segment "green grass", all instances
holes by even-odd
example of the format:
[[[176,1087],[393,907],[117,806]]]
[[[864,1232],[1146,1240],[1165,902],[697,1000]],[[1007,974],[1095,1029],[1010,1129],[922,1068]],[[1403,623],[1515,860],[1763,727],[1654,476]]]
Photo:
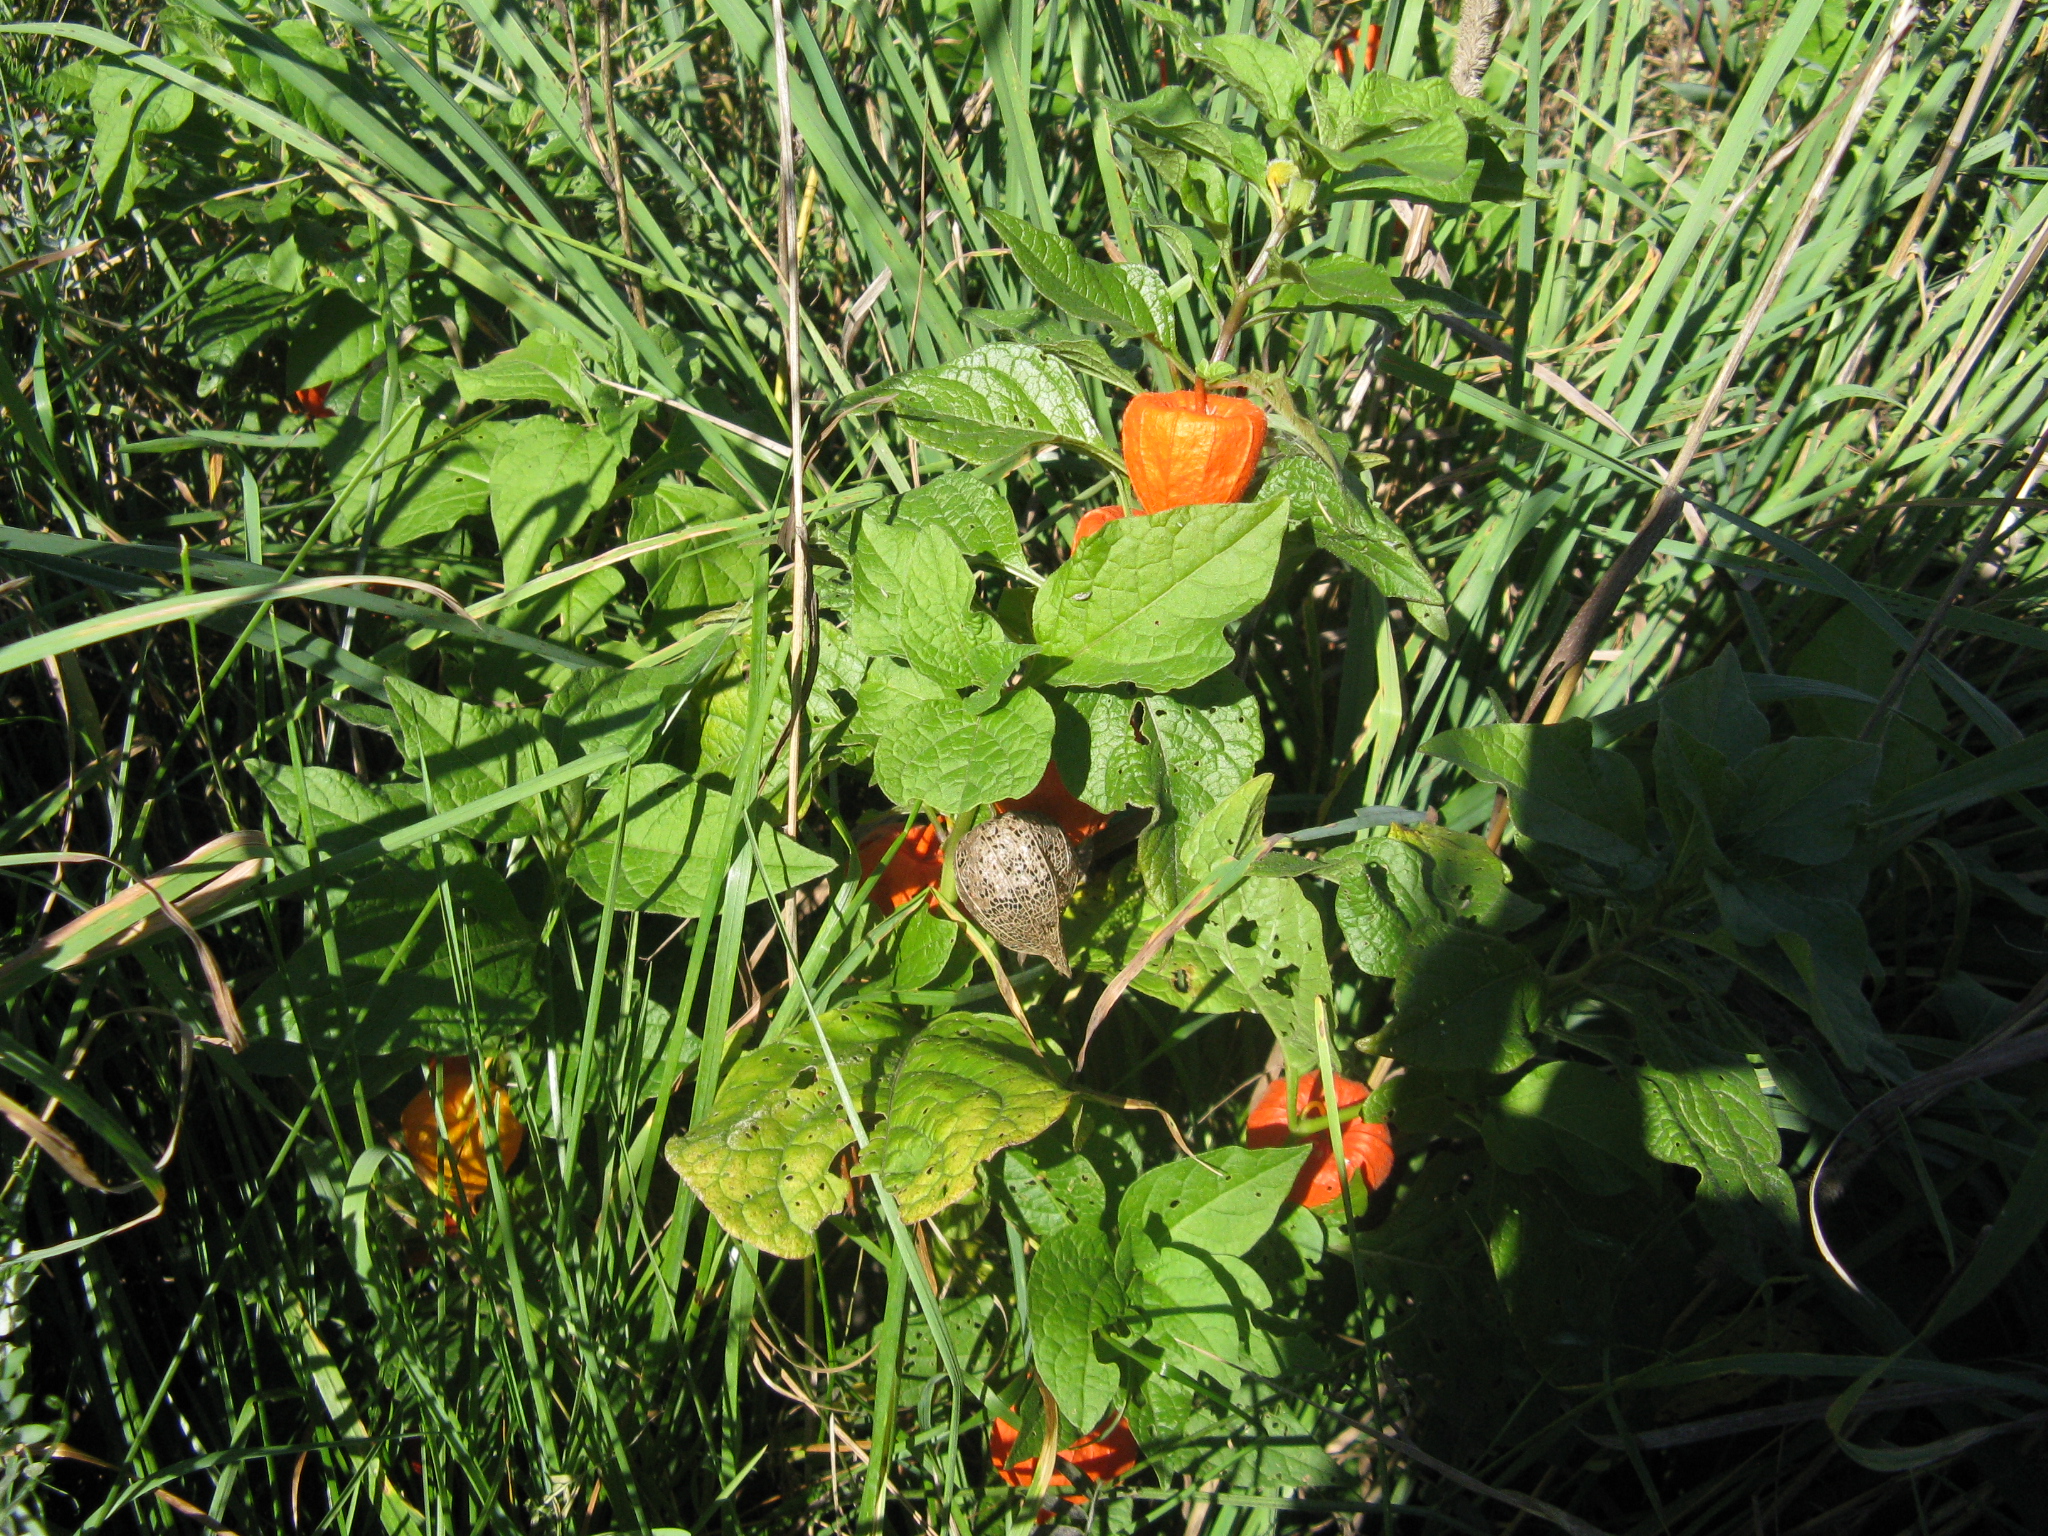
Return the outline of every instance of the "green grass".
[[[427,783],[428,836],[403,801],[336,810],[334,780],[393,781],[405,680],[483,708],[542,701],[585,670],[676,665],[673,765],[784,802],[791,563],[772,536],[789,499],[787,390],[774,254],[783,199],[800,209],[806,494],[825,549],[853,506],[952,467],[878,414],[835,415],[837,398],[989,339],[975,313],[1033,302],[981,212],[995,208],[1199,280],[1175,303],[1190,353],[1216,340],[1202,260],[1157,235],[1176,199],[1112,131],[1106,105],[1199,79],[1128,5],[851,5],[790,11],[794,183],[780,178],[769,12],[752,4],[237,8],[196,0],[178,9],[16,7],[0,44],[0,701],[0,851],[10,907],[0,960],[230,829],[261,831],[274,865],[197,922],[253,1038],[234,1053],[193,938],[174,932],[67,969],[0,972],[10,1118],[46,1116],[109,1194],[9,1130],[0,1489],[20,1530],[153,1529],[472,1531],[1026,1528],[1030,1509],[989,1489],[983,1429],[1023,1370],[1023,1227],[974,1202],[912,1232],[888,1210],[833,1225],[815,1261],[779,1261],[725,1238],[661,1159],[758,1032],[798,1031],[869,978],[867,906],[850,880],[791,909],[747,901],[764,831],[735,812],[703,832],[711,870],[686,910],[632,911],[624,846],[586,848],[481,820],[559,788],[583,827],[626,771],[610,737],[491,768],[503,805]],[[1599,630],[1569,711],[1617,740],[1652,717],[1628,711],[1727,652],[1778,683],[1777,723],[1853,737],[1869,706],[1799,688],[1804,677],[1874,696],[1960,576],[1890,742],[1929,771],[2039,743],[2045,699],[2041,487],[2024,468],[2046,424],[2039,15],[1999,0],[1924,11],[1857,120],[1846,115],[1895,9],[1536,1],[1514,11],[1486,88],[1537,197],[1437,220],[1412,275],[1460,295],[1464,325],[1331,312],[1247,326],[1240,360],[1286,373],[1304,413],[1385,460],[1369,477],[1450,598],[1444,639],[1329,557],[1309,552],[1239,633],[1281,827],[1397,804],[1484,833],[1495,792],[1421,747],[1441,732],[1522,717],[1568,624],[1649,513],[1663,469],[1687,453],[1687,506]],[[1530,1388],[1457,1350],[1498,1300],[1471,1261],[1436,1289],[1393,1264],[1327,1267],[1296,1316],[1334,1362],[1317,1410],[1394,1427],[1461,1471],[1613,1531],[2037,1529],[2042,1163],[2040,774],[2021,768],[1990,797],[1875,846],[1859,906],[1881,967],[1866,991],[1913,1076],[2013,1028],[2017,1050],[1869,1147],[1827,1224],[1859,1299],[1802,1247],[1755,1284],[1710,1263],[1641,1279],[1656,1337]],[[506,588],[488,515],[393,539],[387,504],[411,458],[505,405],[418,401],[412,368],[475,364],[546,328],[574,339],[597,381],[562,413],[619,436],[615,488],[540,574]],[[1505,1507],[1400,1450],[1354,1435],[1336,1486],[1140,1475],[1092,1512],[1098,1530],[1500,1529]],[[1230,1144],[1271,1040],[1260,1020],[1129,998],[1089,1058],[1093,1085],[1160,1103],[1203,1150]],[[429,1050],[493,1056],[530,1133],[525,1155],[473,1214],[438,1204],[389,1140]],[[801,841],[838,859],[879,794],[817,742],[846,727],[829,652],[800,745]],[[607,565],[656,486],[680,473],[718,494],[693,595],[658,589],[664,553]],[[1073,454],[1016,467],[1008,488],[1039,573],[1065,556],[1067,518],[1117,494]],[[1384,71],[1415,77],[1447,66],[1455,29],[1418,0],[1284,14],[1326,40],[1378,20]],[[1799,1190],[1847,1116],[1890,1084],[1821,1067],[1770,1099]],[[1385,203],[1351,202],[1309,230],[1316,248],[1400,265],[1406,229]],[[1835,1431],[1816,1407],[1894,1351],[1929,1393]],[[160,78],[194,93],[189,117],[131,139],[107,85],[121,56],[137,92]],[[1175,1155],[1157,1117],[1089,1107],[1094,1134],[1147,1165]],[[1340,1052],[1384,1018],[1383,984],[1346,972],[1334,998]],[[312,590],[273,604],[192,602],[275,576],[413,582]],[[318,446],[284,403],[353,345]],[[433,1029],[378,1047],[378,988],[427,994]],[[1071,1041],[1095,999],[1028,985],[1039,1032]],[[1404,1147],[1403,1200],[1467,1151],[1426,1137]],[[331,1029],[290,992],[347,976],[352,1001]],[[1771,1356],[1769,1374],[1683,1380],[1686,1361]],[[1934,1335],[1942,1296],[1987,1280],[1984,1303]],[[1790,1039],[1812,1029],[1760,992],[1737,999]],[[931,987],[997,1005],[963,957]],[[1228,241],[1240,270],[1264,230],[1241,200]],[[1279,14],[1231,3],[1208,21],[1261,29]],[[1518,890],[1545,897],[1545,873],[1510,843]],[[1784,1408],[1780,1416],[1708,1438],[1715,1415]],[[376,324],[334,324],[338,293],[360,294]],[[385,948],[352,953],[372,895]],[[1166,358],[1143,348],[1131,366],[1166,388]]]

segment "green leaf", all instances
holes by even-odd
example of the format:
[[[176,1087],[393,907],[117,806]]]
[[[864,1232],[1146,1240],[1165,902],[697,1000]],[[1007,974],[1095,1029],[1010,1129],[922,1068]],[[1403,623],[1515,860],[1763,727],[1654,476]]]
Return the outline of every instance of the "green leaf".
[[[1796,737],[1758,749],[1737,770],[1744,790],[1734,834],[1750,848],[1803,865],[1829,865],[1847,856],[1854,845],[1861,810],[1868,802],[1881,765],[1881,750],[1876,744],[1825,737]]]
[[[1419,934],[1426,934],[1445,920],[1430,892],[1430,859],[1414,842],[1389,836],[1368,838],[1323,860],[1321,874],[1338,881],[1334,909],[1353,961],[1365,974],[1388,978],[1398,975]]]
[[[1073,370],[1039,348],[1008,342],[988,345],[944,365],[904,373],[849,400],[847,406],[893,409],[912,437],[974,463],[989,464],[1017,458],[1050,446],[1071,448],[1113,465],[1121,461],[1102,440]]]
[[[1485,932],[1455,928],[1418,936],[1403,962],[1393,988],[1394,1015],[1382,1037],[1383,1049],[1404,1064],[1436,1070],[1510,1071],[1533,1054],[1528,1031],[1537,1020],[1543,997],[1542,973],[1531,956],[1519,945]]]
[[[1183,46],[1189,57],[1213,71],[1241,94],[1270,124],[1292,126],[1300,98],[1308,84],[1311,59],[1283,46],[1243,33],[1228,33],[1188,40]]]
[[[1717,751],[1729,765],[1736,765],[1769,742],[1769,723],[1754,703],[1733,647],[1722,650],[1713,665],[1686,677],[1657,695],[1660,723],[1681,726],[1697,741]]]
[[[1483,928],[1512,929],[1537,910],[1507,890],[1508,867],[1475,835],[1424,823],[1413,827],[1392,826],[1381,836],[1365,838],[1320,860],[1313,872],[1338,884],[1335,910],[1355,962],[1369,974],[1392,978],[1419,937],[1442,925],[1467,921]]]
[[[1368,502],[1357,497],[1323,462],[1309,456],[1282,457],[1266,471],[1261,494],[1287,494],[1298,512],[1307,512],[1318,546],[1341,559],[1366,578],[1387,598],[1408,603],[1417,622],[1440,638],[1448,638],[1444,598],[1403,531]]]
[[[348,379],[381,353],[375,316],[351,295],[330,292],[319,299],[301,322],[294,326],[286,356],[284,388],[296,390]]]
[[[1280,1362],[1257,1317],[1272,1306],[1272,1296],[1256,1270],[1236,1256],[1178,1243],[1147,1249],[1127,1291],[1138,1324],[1170,1363],[1194,1378],[1211,1377],[1231,1389],[1240,1385],[1246,1368],[1270,1375]]]
[[[1116,1277],[1109,1240],[1095,1221],[1075,1221],[1043,1240],[1029,1267],[1029,1291],[1033,1364],[1068,1423],[1092,1427],[1102,1422],[1115,1400],[1122,1378],[1117,1362],[1097,1357],[1096,1338],[1124,1309],[1124,1295]]]
[[[1482,1127],[1488,1149],[1506,1167],[1521,1174],[1547,1168],[1592,1195],[1615,1195],[1652,1177],[1645,1153],[1644,1111],[1633,1085],[1584,1062],[1554,1061],[1537,1065],[1487,1110]]]
[[[1306,1146],[1259,1149],[1225,1146],[1206,1150],[1200,1161],[1186,1157],[1146,1171],[1123,1193],[1117,1208],[1119,1272],[1127,1275],[1143,1260],[1145,1250],[1171,1243],[1212,1255],[1241,1258],[1269,1232],[1309,1150]]]
[[[456,839],[404,858],[382,861],[357,876],[353,890],[329,893],[330,934],[311,933],[291,958],[246,1001],[243,1012],[251,1034],[293,1040],[319,1052],[371,1056],[402,1050],[465,1051],[475,1042],[498,1047],[516,1040],[538,1016],[544,993],[536,962],[541,946],[500,873]],[[339,964],[339,975],[329,975],[328,936]]]
[[[1030,686],[1012,690],[987,710],[902,665],[877,662],[860,691],[859,712],[876,734],[874,769],[877,784],[896,806],[927,805],[949,817],[1000,799],[1022,798],[1036,786],[1051,755],[1054,711],[1043,695]]]
[[[1863,979],[1874,965],[1862,919],[1852,902],[1772,879],[1721,879],[1710,870],[1705,875],[1729,939],[1744,949],[1723,949],[1804,1009],[1850,1070],[1862,1071],[1874,1058],[1892,1066],[1905,1060],[1894,1043],[1887,1039],[1863,991]]]
[[[389,548],[448,531],[464,519],[485,513],[489,509],[490,469],[488,458],[475,444],[463,441],[405,467],[397,476],[386,475],[372,536],[378,545]],[[358,496],[367,497],[368,481],[363,482]]]
[[[1202,937],[1219,949],[1232,972],[1253,997],[1283,1050],[1290,1073],[1299,1075],[1315,1068],[1318,1060],[1315,998],[1331,999],[1333,986],[1322,914],[1293,879],[1250,877],[1223,898],[1202,921]]]
[[[240,764],[264,794],[284,829],[294,837],[318,839],[324,853],[331,854],[361,843],[373,841],[418,818],[422,800],[421,785],[409,781],[375,786],[363,783],[355,774],[319,766],[298,767],[246,758]]]
[[[762,537],[756,528],[743,526],[726,532],[706,532],[686,542],[637,556],[631,563],[649,585],[648,619],[659,628],[672,628],[703,610],[745,602],[752,596]],[[750,521],[745,509],[733,498],[703,487],[665,480],[650,494],[636,498],[627,537],[635,541],[685,529],[704,529]]]
[[[538,415],[520,421],[499,441],[490,466],[490,512],[499,542],[506,590],[522,585],[538,571],[556,544],[575,535],[592,514],[611,500],[619,457],[618,445],[605,432]]]
[[[1761,1276],[1756,1240],[1761,1235],[1783,1245],[1797,1240],[1800,1228],[1796,1194],[1789,1176],[1779,1164],[1781,1151],[1778,1131],[1753,1069],[1748,1067],[1699,1065],[1677,1072],[1648,1067],[1638,1069],[1646,1148],[1657,1159],[1694,1168],[1701,1176],[1694,1200],[1739,1267]]]
[[[1248,687],[1227,669],[1172,693],[1147,696],[1143,701],[1147,728],[1168,777],[1174,809],[1183,819],[1198,816],[1253,777],[1267,747],[1257,702]]]
[[[1099,1227],[1108,1207],[1103,1177],[1088,1157],[1078,1152],[1055,1156],[1049,1153],[1043,1163],[1021,1147],[1007,1150],[1001,1166],[1002,1183],[1008,1202],[1025,1230],[1041,1243],[1074,1223]]]
[[[965,556],[983,555],[1005,565],[1022,565],[1024,558],[1013,512],[1002,491],[971,472],[953,471],[935,477],[896,498],[886,514],[886,522],[912,531],[932,526],[942,528]]]
[[[436,693],[395,675],[387,680],[387,696],[394,710],[406,763],[420,776],[435,811],[446,811],[505,789],[557,767],[556,751],[543,734],[539,712],[525,709],[503,710],[473,705]],[[545,805],[524,805],[488,816],[468,831],[486,842],[534,835],[545,827]]]
[[[898,656],[934,681],[954,687],[998,686],[1007,680],[1027,650],[1005,637],[992,615],[976,606],[976,582],[951,534],[934,523],[915,529],[875,521],[864,524],[853,567],[853,599],[849,618],[853,640],[872,656]]]
[[[1287,519],[1288,501],[1284,497],[1230,506],[1196,506],[1109,523],[1057,570],[1039,592],[1033,609],[1037,634],[1045,654],[1064,663],[1056,678],[1065,687],[1098,687],[1127,681],[1158,692],[1195,684],[1227,664],[1233,655],[1221,628],[1251,610],[1270,590]]]
[[[1110,813],[1128,805],[1153,806],[1159,799],[1160,754],[1155,740],[1141,740],[1134,722],[1140,705],[1122,691],[1051,690],[1055,721],[1052,754],[1064,784],[1084,803]]]
[[[1534,841],[1553,844],[1619,870],[1633,882],[1646,885],[1656,879],[1657,868],[1649,856],[1641,783],[1632,765],[1618,753],[1592,747],[1591,727],[1581,719],[1546,725],[1504,724],[1443,732],[1424,744],[1424,752],[1448,759],[1478,778],[1507,788],[1515,827]]]
[[[1001,1016],[954,1012],[935,1021],[915,1038],[901,1060],[890,1092],[886,1120],[861,1158],[861,1170],[877,1177],[896,1199],[905,1222],[924,1220],[972,1193],[981,1165],[1004,1148],[1033,1140],[1064,1114],[1070,1096],[1061,1079],[1014,1022]]]
[[[712,835],[723,825],[730,796],[662,763],[643,763],[620,775],[605,793],[589,826],[569,860],[568,873],[588,895],[601,903],[607,897],[621,813],[626,819],[615,900],[619,908],[695,918],[725,873],[730,854]],[[799,844],[773,829],[769,808],[759,804],[752,810],[761,860],[749,900],[766,900],[836,870],[835,859]]]
[[[453,377],[463,402],[534,401],[587,414],[591,404],[591,380],[571,339],[556,331],[539,329],[518,344],[475,368],[457,371]]]
[[[1212,123],[1203,115],[1186,88],[1170,85],[1135,103],[1107,102],[1106,109],[1112,122],[1125,133],[1142,132],[1201,157],[1253,183],[1262,185],[1268,160],[1264,144],[1250,135]]]
[[[562,762],[613,749],[625,751],[632,762],[646,755],[657,732],[683,694],[715,661],[720,647],[711,644],[670,666],[580,672],[567,679],[542,707],[542,728]]]
[[[741,1055],[721,1083],[709,1121],[666,1143],[665,1157],[728,1234],[784,1258],[805,1258],[817,1250],[813,1233],[826,1216],[845,1206],[850,1183],[831,1166],[855,1140],[830,1070],[812,1029],[806,1028]],[[885,1076],[909,1031],[891,1011],[868,1005],[828,1012],[821,1018],[842,1077],[863,1114],[874,1112]]]
[[[1082,257],[1069,241],[997,210],[986,210],[983,216],[1008,245],[1012,259],[1041,297],[1074,319],[1104,325],[1121,337],[1157,336],[1171,323],[1164,285],[1155,271],[1142,265],[1100,263]]]
[[[1273,303],[1280,308],[1367,308],[1383,312],[1406,324],[1423,313],[1439,312],[1445,307],[1404,291],[1396,274],[1383,265],[1355,256],[1340,254],[1279,263],[1276,273],[1283,281],[1275,293]]]

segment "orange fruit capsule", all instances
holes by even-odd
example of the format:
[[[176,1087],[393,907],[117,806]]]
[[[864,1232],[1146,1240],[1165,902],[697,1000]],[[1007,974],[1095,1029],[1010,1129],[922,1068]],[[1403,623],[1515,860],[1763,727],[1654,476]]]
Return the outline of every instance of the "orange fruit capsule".
[[[1076,550],[1083,541],[1109,523],[1131,515],[1128,509],[1120,505],[1109,505],[1086,512],[1077,521],[1073,537],[1072,549]]]
[[[857,848],[863,879],[874,877],[879,868],[882,874],[870,893],[872,902],[891,911],[925,891],[937,888],[943,870],[944,856],[937,826],[925,822],[904,832],[900,821],[883,823],[860,838]],[[887,868],[881,868],[885,855],[888,859]]]
[[[1137,1465],[1141,1453],[1126,1418],[1120,1417],[1107,1434],[1099,1431],[1081,1437],[1058,1452],[1062,1468],[1053,1472],[1048,1486],[1061,1489],[1074,1487],[1063,1466],[1070,1465],[1092,1483],[1108,1481],[1124,1474]],[[998,1477],[1012,1487],[1029,1487],[1037,1470],[1036,1456],[1010,1461],[1018,1439],[1018,1428],[997,1417],[990,1428],[990,1456]],[[1068,1503],[1085,1504],[1087,1498],[1079,1492],[1065,1495]]]
[[[1126,409],[1121,431],[1127,473],[1144,513],[1155,513],[1183,506],[1234,503],[1242,497],[1255,472],[1267,433],[1266,413],[1252,402],[1199,389],[1135,395]]]
[[[1055,763],[1049,762],[1037,786],[1023,798],[994,803],[998,812],[1022,811],[1035,813],[1053,820],[1062,828],[1070,842],[1077,844],[1108,826],[1108,817],[1075,797],[1066,787]]]
[[[1289,1131],[1285,1078],[1276,1080],[1261,1097],[1247,1121],[1246,1145],[1257,1148],[1307,1144],[1313,1149],[1298,1175],[1288,1198],[1294,1203],[1316,1209],[1339,1199],[1345,1182],[1363,1175],[1367,1191],[1377,1189],[1390,1177],[1395,1162],[1391,1135],[1386,1124],[1354,1119],[1342,1123],[1342,1141],[1345,1165],[1341,1177],[1336,1168],[1325,1122],[1327,1111],[1319,1072],[1312,1070],[1298,1080],[1294,1119],[1299,1131]],[[1340,1111],[1364,1104],[1371,1092],[1365,1085],[1339,1076],[1337,1082],[1337,1106]]]
[[[438,1195],[450,1196],[447,1175],[452,1172],[454,1186],[473,1211],[489,1190],[488,1154],[475,1096],[470,1065],[465,1057],[442,1057],[429,1060],[430,1075],[438,1061],[440,1121],[437,1125],[435,1088],[432,1080],[407,1105],[401,1115],[401,1140],[423,1182]],[[495,1096],[497,1151],[501,1172],[515,1161],[523,1145],[525,1129],[513,1113],[508,1095],[501,1086]],[[446,1132],[445,1150],[441,1139],[443,1124]]]

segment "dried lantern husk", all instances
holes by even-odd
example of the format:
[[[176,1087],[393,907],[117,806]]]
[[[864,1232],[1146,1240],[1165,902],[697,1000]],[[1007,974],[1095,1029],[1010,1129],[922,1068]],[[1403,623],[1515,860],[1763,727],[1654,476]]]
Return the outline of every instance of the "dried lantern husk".
[[[1050,818],[1031,812],[1014,811],[998,815],[961,835],[947,852],[955,868],[956,889],[963,909],[988,933],[1011,950],[1048,959],[1062,976],[1071,974],[1060,926],[1060,914],[1080,883],[1080,864],[1064,831]]]

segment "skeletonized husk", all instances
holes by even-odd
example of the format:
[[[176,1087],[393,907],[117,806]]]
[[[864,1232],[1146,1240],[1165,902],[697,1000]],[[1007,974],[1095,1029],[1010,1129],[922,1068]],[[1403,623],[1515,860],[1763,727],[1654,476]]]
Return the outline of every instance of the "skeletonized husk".
[[[1045,957],[1062,976],[1071,974],[1060,926],[1060,914],[1080,882],[1080,866],[1063,831],[1052,819],[1029,812],[1010,812],[995,817],[962,835],[949,851],[961,906],[983,929],[1005,946],[1024,954]]]

